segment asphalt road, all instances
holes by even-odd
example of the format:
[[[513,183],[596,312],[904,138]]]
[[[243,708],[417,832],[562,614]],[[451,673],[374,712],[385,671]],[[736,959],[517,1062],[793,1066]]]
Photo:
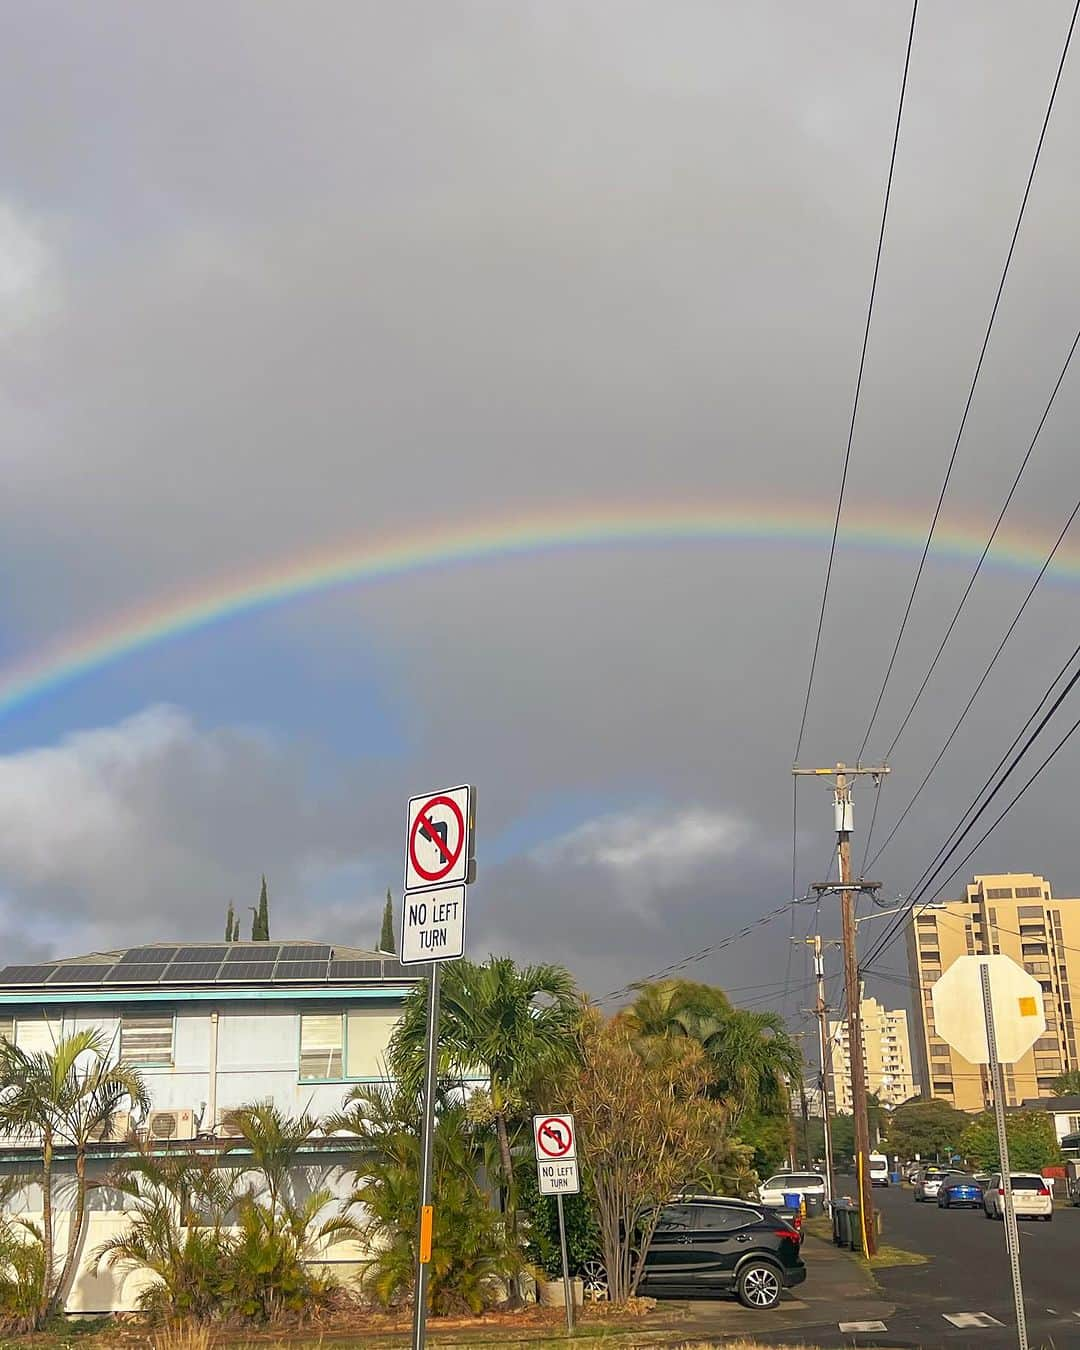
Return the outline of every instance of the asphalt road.
[[[873,1193],[882,1216],[883,1242],[931,1257],[926,1265],[881,1270],[877,1276],[887,1298],[897,1309],[887,1322],[889,1336],[865,1337],[862,1344],[985,1347],[989,1350],[1016,1345],[1015,1319],[1003,1224],[986,1220],[981,1210],[939,1209],[935,1203],[916,1204],[909,1189],[891,1188]],[[1021,1263],[1031,1346],[1080,1347],[1080,1208],[1056,1209],[1052,1222],[1020,1220]],[[950,1325],[943,1314],[988,1314],[1004,1326],[957,1328]]]

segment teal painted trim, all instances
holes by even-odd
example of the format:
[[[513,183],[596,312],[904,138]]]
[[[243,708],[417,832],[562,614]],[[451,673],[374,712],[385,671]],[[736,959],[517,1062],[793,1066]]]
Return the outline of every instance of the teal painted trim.
[[[282,988],[238,988],[222,986],[192,990],[175,989],[161,990],[55,990],[40,989],[36,992],[0,991],[0,1009],[9,1006],[33,1006],[75,1004],[120,1006],[141,1003],[201,1003],[332,1000],[340,1003],[375,999],[404,1000],[413,990],[411,986],[393,986]]]

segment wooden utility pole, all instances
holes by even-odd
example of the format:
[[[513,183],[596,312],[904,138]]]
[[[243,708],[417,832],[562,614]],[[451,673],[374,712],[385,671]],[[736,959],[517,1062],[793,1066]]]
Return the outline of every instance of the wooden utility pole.
[[[841,896],[842,935],[852,1091],[857,1177],[864,1253],[869,1258],[876,1253],[876,1226],[869,1166],[870,1145],[866,1078],[860,1009],[861,994],[856,943],[855,894],[875,891],[881,884],[853,879],[851,863],[851,835],[853,827],[852,786],[850,779],[862,775],[871,775],[877,780],[890,771],[887,766],[849,768],[841,762],[831,769],[792,769],[795,775],[827,776],[834,778],[834,805],[840,878],[839,884],[815,883],[813,889],[819,892],[838,891]]]

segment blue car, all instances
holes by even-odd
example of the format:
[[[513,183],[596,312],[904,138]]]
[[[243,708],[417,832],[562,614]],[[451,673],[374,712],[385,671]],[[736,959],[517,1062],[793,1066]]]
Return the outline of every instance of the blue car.
[[[973,1177],[965,1176],[948,1177],[941,1185],[937,1197],[938,1206],[945,1208],[967,1206],[981,1208],[983,1203],[983,1192],[981,1187]]]

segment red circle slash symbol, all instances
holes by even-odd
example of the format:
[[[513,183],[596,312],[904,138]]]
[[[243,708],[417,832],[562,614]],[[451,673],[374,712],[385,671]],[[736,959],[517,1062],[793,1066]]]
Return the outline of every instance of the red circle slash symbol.
[[[572,1147],[573,1137],[569,1126],[565,1120],[554,1116],[541,1122],[537,1131],[537,1138],[540,1149],[549,1157],[557,1158],[565,1156]]]
[[[449,796],[436,796],[425,802],[416,815],[411,828],[409,840],[409,859],[414,870],[426,881],[433,882],[445,878],[456,864],[461,854],[465,837],[465,827],[462,813],[457,803]],[[434,844],[442,858],[433,871],[420,864],[417,854],[417,835],[422,831],[425,839]],[[432,822],[429,812],[438,807],[447,807],[457,828],[456,844],[451,842],[452,829],[443,837],[446,826],[443,822]],[[438,829],[441,823],[443,830]]]

